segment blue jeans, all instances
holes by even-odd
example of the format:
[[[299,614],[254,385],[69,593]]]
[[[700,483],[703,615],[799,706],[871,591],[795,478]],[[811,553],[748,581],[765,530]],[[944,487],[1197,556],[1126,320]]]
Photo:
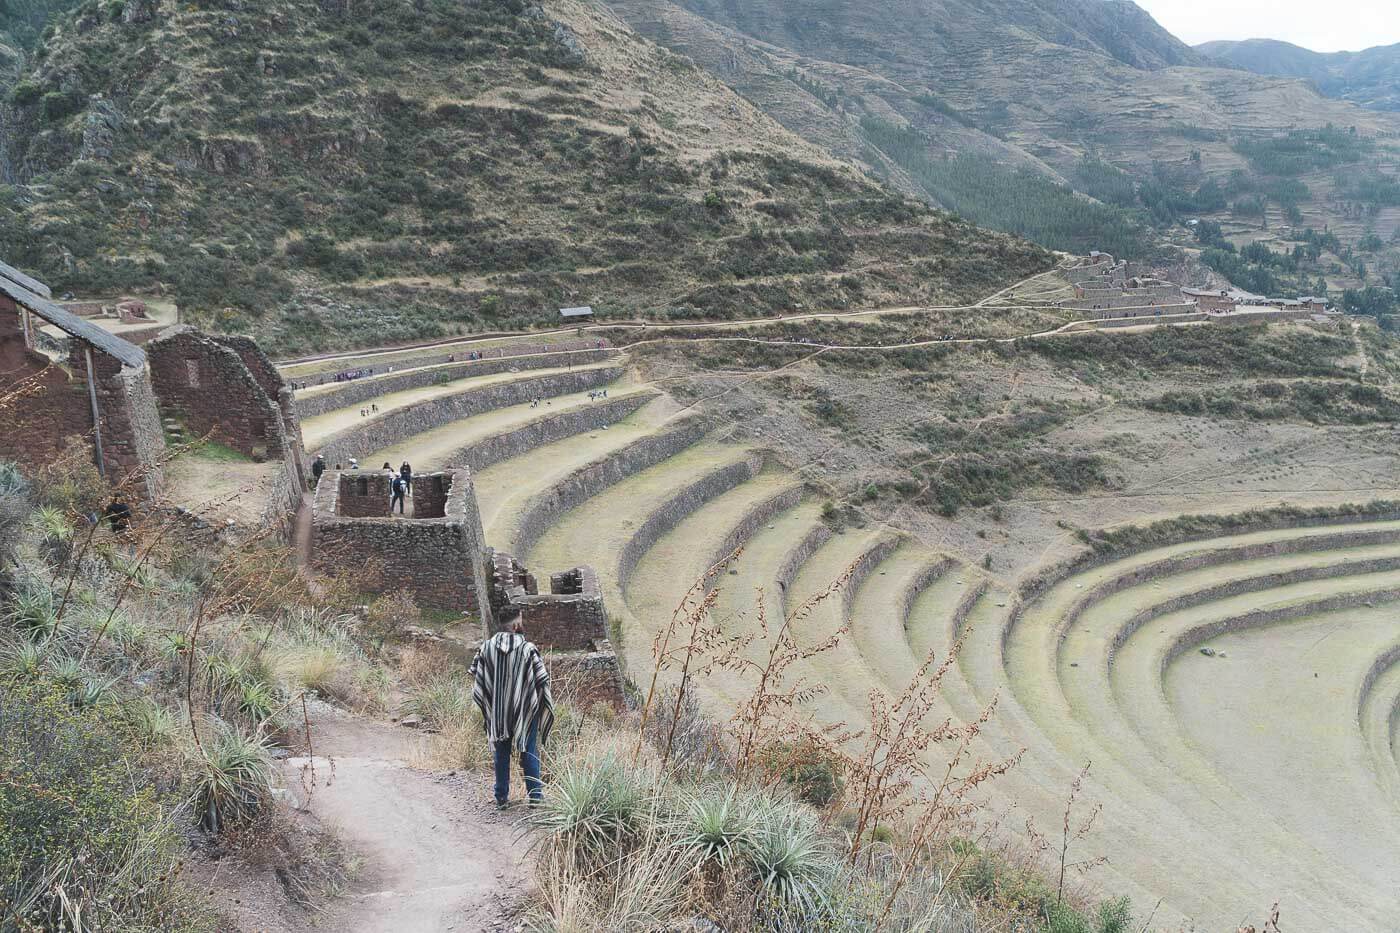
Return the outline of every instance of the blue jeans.
[[[542,786],[540,760],[538,754],[538,724],[531,725],[526,745],[526,749],[520,753],[520,765],[524,776],[527,792],[532,800],[542,800]],[[510,739],[494,743],[494,754],[495,785],[494,790],[496,802],[502,803],[509,799],[511,754],[513,749],[513,743]]]

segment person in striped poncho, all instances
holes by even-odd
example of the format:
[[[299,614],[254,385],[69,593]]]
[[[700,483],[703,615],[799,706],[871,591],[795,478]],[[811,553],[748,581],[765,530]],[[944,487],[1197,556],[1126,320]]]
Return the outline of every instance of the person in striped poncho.
[[[518,751],[526,788],[532,804],[542,798],[542,788],[539,747],[546,742],[554,720],[549,674],[537,647],[525,638],[517,609],[506,629],[488,638],[479,648],[471,666],[474,681],[473,700],[482,714],[486,732],[494,750],[496,805],[503,809],[508,806],[512,747]]]

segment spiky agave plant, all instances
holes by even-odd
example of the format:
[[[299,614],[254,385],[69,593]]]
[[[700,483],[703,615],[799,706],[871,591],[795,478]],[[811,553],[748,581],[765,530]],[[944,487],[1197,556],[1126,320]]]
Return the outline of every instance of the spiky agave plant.
[[[197,757],[193,785],[194,806],[202,828],[214,832],[250,821],[263,809],[272,792],[273,768],[266,739],[260,732],[248,733],[221,721],[212,739],[196,750]]]
[[[649,796],[641,775],[622,765],[613,757],[607,756],[598,761],[567,765],[550,785],[543,804],[532,821],[548,835],[573,840],[577,852],[586,856],[613,855],[620,845],[629,841],[643,824],[649,808]]]
[[[180,729],[180,723],[175,713],[147,697],[138,697],[126,706],[125,715],[143,748],[153,748],[162,746],[172,741]]]
[[[256,680],[247,680],[238,685],[236,696],[236,707],[238,714],[244,717],[254,726],[260,726],[271,718],[279,707],[279,694],[273,687],[264,681]]]
[[[711,867],[726,868],[737,858],[744,856],[755,843],[755,820],[738,799],[737,789],[732,785],[723,789],[713,787],[686,797],[675,833],[678,843],[694,853],[696,867],[704,869]]]
[[[785,918],[816,918],[822,913],[837,867],[837,862],[823,844],[816,822],[797,805],[788,801],[772,800],[760,805],[756,817],[755,842],[744,854],[745,860],[756,876],[760,903]]]
[[[10,623],[25,637],[33,641],[47,641],[57,633],[60,622],[59,614],[52,590],[45,584],[27,582],[19,587],[11,599],[11,607],[8,615]]]
[[[11,682],[32,681],[40,675],[44,668],[46,653],[44,646],[35,642],[21,641],[11,646],[0,655],[0,678]]]

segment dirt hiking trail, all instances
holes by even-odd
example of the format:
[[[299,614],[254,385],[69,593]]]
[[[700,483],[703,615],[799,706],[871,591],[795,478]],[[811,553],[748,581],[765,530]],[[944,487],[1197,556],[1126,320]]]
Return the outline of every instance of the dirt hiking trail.
[[[515,929],[516,916],[533,883],[525,857],[528,846],[518,809],[501,814],[494,807],[486,769],[469,773],[419,771],[408,765],[423,737],[409,729],[355,718],[319,704],[311,717],[315,758],[290,758],[284,763],[285,781],[307,808],[366,860],[353,889],[333,903],[317,925],[322,929],[362,933],[471,933]]]

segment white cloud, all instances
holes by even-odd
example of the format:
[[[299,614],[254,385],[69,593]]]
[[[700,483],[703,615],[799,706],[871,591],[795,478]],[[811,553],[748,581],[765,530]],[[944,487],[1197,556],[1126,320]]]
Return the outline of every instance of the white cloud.
[[[1190,45],[1215,39],[1271,38],[1283,40],[1318,51],[1358,50],[1363,48],[1400,42],[1400,7],[1395,0],[1332,0],[1323,4],[1312,0],[1136,0],[1167,29]]]

